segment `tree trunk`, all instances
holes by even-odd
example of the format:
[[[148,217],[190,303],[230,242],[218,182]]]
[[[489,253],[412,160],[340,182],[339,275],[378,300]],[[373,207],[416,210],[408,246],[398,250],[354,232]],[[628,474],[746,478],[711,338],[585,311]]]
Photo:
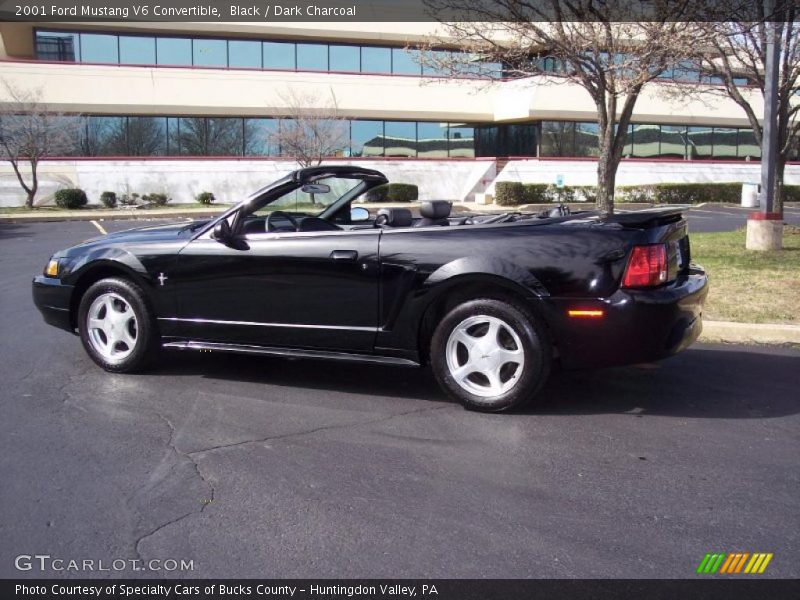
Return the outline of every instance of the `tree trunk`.
[[[785,155],[779,153],[776,159],[776,166],[774,195],[773,212],[779,213],[783,214],[783,209],[785,196],[784,181],[784,177],[786,161]]]
[[[604,151],[598,159],[597,173],[598,177],[598,183],[596,205],[597,209],[608,214],[613,214],[614,210],[614,198],[616,169],[613,163],[613,157]]]
[[[33,208],[34,203],[36,194],[38,190],[38,176],[37,172],[38,162],[35,160],[31,160],[30,164],[32,176],[32,182],[30,188],[26,190],[27,192],[26,206],[29,208]]]

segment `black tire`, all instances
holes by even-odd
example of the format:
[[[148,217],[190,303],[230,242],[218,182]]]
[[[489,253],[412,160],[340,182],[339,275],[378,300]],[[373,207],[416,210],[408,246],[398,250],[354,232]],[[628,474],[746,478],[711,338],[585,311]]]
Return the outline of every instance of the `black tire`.
[[[144,292],[135,282],[121,278],[109,278],[98,281],[88,288],[81,299],[78,311],[78,327],[84,348],[94,362],[107,371],[118,373],[130,373],[143,370],[150,361],[154,359],[159,349],[159,336],[154,312],[150,307]],[[89,312],[94,302],[102,296],[107,297],[109,293],[125,302],[114,299],[118,306],[128,305],[136,317],[131,326],[129,321],[128,328],[134,333],[135,341],[130,352],[123,350],[124,357],[113,359],[104,356],[88,324]],[[124,340],[120,345],[123,349],[129,348]]]
[[[440,386],[452,397],[460,402],[468,409],[486,412],[499,412],[521,407],[533,399],[547,380],[551,366],[552,350],[545,327],[532,311],[514,301],[489,298],[481,298],[462,303],[448,313],[434,331],[431,342],[430,361],[433,372]],[[506,349],[516,352],[519,344],[524,359],[522,363],[502,363],[502,358],[494,361],[501,364],[496,370],[501,392],[495,395],[490,387],[492,382],[478,370],[463,378],[463,385],[455,379],[448,363],[448,354],[452,348],[451,359],[457,367],[464,367],[467,363],[479,365],[481,360],[491,361],[492,351],[472,361],[479,351],[468,351],[465,343],[455,340],[458,336],[456,330],[470,332],[470,340],[490,340],[482,336],[488,335],[490,322],[502,322],[495,337],[498,341],[499,350]],[[472,331],[467,326],[473,319],[477,322]],[[485,333],[481,334],[481,327],[485,327]],[[449,347],[452,333],[454,340]],[[468,357],[462,361],[465,351]],[[481,319],[487,320],[484,326]]]

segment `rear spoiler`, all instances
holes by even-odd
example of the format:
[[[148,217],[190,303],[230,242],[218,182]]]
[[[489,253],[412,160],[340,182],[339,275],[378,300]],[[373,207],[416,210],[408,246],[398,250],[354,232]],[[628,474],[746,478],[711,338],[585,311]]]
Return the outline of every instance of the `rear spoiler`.
[[[618,211],[613,214],[601,217],[602,221],[618,224],[629,227],[639,227],[663,225],[676,222],[682,219],[683,213],[691,207],[688,205],[675,205],[677,206],[651,208],[634,211]]]

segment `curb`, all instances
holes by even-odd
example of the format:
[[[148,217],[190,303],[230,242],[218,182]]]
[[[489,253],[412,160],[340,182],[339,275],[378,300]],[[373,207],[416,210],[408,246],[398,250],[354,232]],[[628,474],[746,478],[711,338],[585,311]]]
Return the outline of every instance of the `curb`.
[[[724,321],[710,321],[704,320],[702,333],[699,341],[708,342],[718,342],[744,344],[761,344],[772,345],[795,344],[800,345],[800,325],[743,323]]]

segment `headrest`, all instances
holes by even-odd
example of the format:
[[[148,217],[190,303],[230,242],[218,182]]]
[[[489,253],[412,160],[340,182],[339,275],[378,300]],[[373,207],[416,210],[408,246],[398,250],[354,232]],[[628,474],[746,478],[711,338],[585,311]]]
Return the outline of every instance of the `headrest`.
[[[420,213],[422,217],[430,219],[442,219],[448,217],[451,211],[452,204],[449,201],[442,200],[423,201],[420,206]]]
[[[405,208],[382,208],[377,212],[376,223],[378,225],[384,225],[392,227],[406,227],[411,226],[413,219],[411,211]]]

